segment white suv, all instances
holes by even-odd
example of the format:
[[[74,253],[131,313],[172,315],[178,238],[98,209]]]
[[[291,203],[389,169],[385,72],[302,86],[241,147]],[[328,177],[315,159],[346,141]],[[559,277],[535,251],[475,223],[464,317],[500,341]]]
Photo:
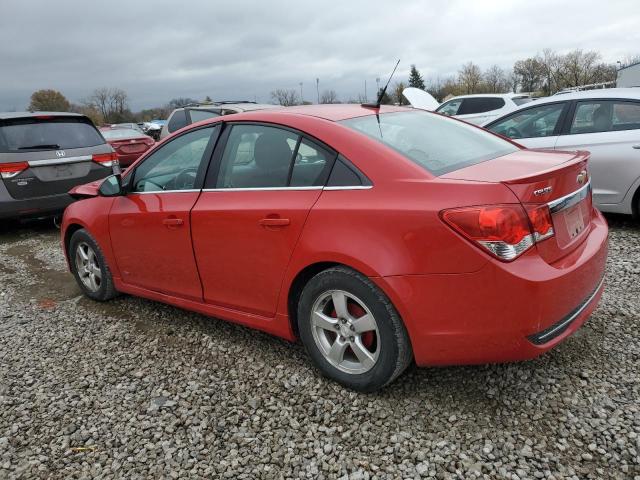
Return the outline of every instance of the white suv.
[[[186,126],[199,121],[223,115],[238,113],[246,111],[258,110],[272,108],[279,108],[279,105],[265,104],[259,104],[255,102],[245,101],[221,101],[208,104],[191,104],[180,107],[174,110],[163,127],[160,134],[160,139],[164,138],[170,134]]]
[[[532,100],[530,96],[526,94],[480,94],[457,96],[443,103],[434,110],[442,114],[459,118],[468,122],[480,125],[505,114]]]

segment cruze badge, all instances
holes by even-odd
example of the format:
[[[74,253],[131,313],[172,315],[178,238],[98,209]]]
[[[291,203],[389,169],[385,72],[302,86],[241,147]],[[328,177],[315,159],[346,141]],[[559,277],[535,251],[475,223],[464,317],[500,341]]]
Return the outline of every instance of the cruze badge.
[[[586,170],[583,170],[578,174],[577,179],[577,183],[581,185],[583,185],[584,184],[586,180],[588,175]]]
[[[65,157],[66,153],[66,152],[62,150],[58,150],[57,152],[56,150],[56,156],[59,158]]]
[[[534,190],[533,194],[537,196],[544,195],[552,192],[552,187],[550,186],[546,186],[546,187],[540,189]]]

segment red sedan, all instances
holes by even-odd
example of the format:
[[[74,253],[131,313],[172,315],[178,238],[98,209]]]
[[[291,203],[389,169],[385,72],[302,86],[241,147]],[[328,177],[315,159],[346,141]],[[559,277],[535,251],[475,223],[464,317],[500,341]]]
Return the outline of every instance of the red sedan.
[[[320,372],[359,391],[372,391],[393,381],[414,360],[419,366],[497,362],[530,359],[550,349],[577,330],[595,308],[602,292],[608,229],[602,215],[592,207],[586,152],[543,152],[528,150],[486,131],[451,118],[407,108],[330,105],[241,113],[193,124],[161,142],[123,174],[74,189],[72,195],[86,198],[66,208],[61,236],[70,267],[85,295],[102,302],[121,292],[144,297],[253,327],[290,340],[300,338]]]
[[[122,166],[127,167],[137,160],[140,156],[148,150],[155,144],[155,140],[139,131],[133,129],[116,127],[117,128],[103,127],[100,130],[105,139],[114,149],[118,157],[119,162]]]

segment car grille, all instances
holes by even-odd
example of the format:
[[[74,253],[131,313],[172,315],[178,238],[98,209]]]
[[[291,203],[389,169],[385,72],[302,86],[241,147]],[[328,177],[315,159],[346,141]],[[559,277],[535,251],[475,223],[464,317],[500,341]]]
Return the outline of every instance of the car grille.
[[[588,295],[586,299],[582,302],[567,315],[558,322],[541,331],[527,337],[529,341],[536,345],[541,345],[553,340],[567,330],[573,322],[583,311],[593,299],[601,287],[605,277],[602,277],[593,291]]]

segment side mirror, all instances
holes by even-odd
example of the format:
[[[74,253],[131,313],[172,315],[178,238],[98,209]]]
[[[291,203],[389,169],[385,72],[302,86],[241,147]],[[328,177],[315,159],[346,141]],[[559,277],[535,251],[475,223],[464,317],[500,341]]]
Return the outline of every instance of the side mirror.
[[[120,196],[124,194],[124,190],[122,184],[121,175],[114,174],[105,178],[101,184],[98,190],[99,196],[110,197]]]

